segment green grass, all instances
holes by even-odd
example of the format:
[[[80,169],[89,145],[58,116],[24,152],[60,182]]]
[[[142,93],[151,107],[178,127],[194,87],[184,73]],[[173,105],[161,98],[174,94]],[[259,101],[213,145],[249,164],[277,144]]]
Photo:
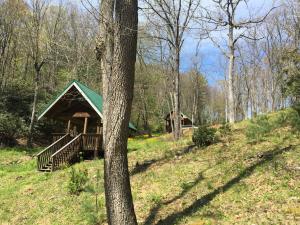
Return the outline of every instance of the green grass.
[[[208,147],[187,149],[191,144],[191,134],[186,134],[181,141],[174,143],[169,135],[156,136],[152,138],[135,138],[129,140],[128,148],[129,166],[131,173],[131,183],[137,217],[140,224],[293,224],[300,223],[300,143],[299,136],[289,126],[278,128],[265,137],[262,142],[249,143],[245,135],[246,128],[249,121],[244,121],[235,125],[230,137],[223,138],[217,143]],[[87,161],[74,165],[75,168],[88,168],[90,181],[88,187],[78,196],[70,195],[68,191],[69,168],[48,174],[37,172],[34,153],[17,149],[0,149],[0,224],[100,224],[105,223],[105,212],[103,180],[103,160]],[[95,213],[95,190],[97,169],[100,169],[99,202],[99,212]]]

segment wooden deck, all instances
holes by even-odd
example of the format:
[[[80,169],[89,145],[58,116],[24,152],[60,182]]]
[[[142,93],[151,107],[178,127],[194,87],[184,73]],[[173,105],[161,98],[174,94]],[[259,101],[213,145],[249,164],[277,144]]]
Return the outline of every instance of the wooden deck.
[[[39,171],[51,172],[56,170],[63,166],[67,166],[75,162],[80,160],[80,154],[88,151],[96,153],[101,150],[102,140],[102,134],[83,134],[81,133],[74,137],[69,134],[53,134],[53,143],[42,151],[37,155],[37,167]]]

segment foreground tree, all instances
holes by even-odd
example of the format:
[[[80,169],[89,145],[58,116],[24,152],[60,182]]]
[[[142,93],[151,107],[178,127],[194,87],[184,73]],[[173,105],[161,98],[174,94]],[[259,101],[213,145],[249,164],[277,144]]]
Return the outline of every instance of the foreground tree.
[[[121,0],[117,1],[111,0],[102,0],[100,8],[100,34],[97,43],[96,53],[98,58],[101,62],[103,85],[103,97],[104,101],[103,110],[103,145],[105,153],[104,172],[106,205],[108,220],[108,224],[127,224],[125,225],[137,224],[132,198],[128,168],[127,149],[128,127],[131,111],[134,83],[135,63],[136,59],[138,15],[137,14],[137,0]]]

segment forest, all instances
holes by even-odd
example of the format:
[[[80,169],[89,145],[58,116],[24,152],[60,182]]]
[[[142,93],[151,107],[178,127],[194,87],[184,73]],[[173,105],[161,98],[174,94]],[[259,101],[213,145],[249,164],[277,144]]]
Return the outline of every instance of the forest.
[[[172,185],[182,189],[182,197],[169,196],[172,188],[137,197],[141,193],[135,188],[143,186],[132,173],[146,180],[154,191],[155,182],[147,167],[159,174],[158,166],[180,163],[186,173],[179,174],[180,168],[173,168],[178,176],[189,177],[197,166],[197,161],[191,161],[192,168],[185,168],[192,156],[213,159],[214,172],[224,169],[228,170],[234,163],[234,156],[241,166],[221,179],[225,191],[255,172],[257,167],[267,167],[267,163],[287,151],[279,167],[283,169],[284,159],[291,168],[287,178],[296,182],[299,155],[300,101],[300,0],[292,0],[124,0],[0,0],[0,176],[7,181],[8,186],[0,186],[4,196],[14,195],[9,190],[12,180],[22,179],[28,173],[32,185],[40,185],[34,178],[43,179],[41,173],[37,175],[35,160],[39,158],[43,148],[58,143],[52,139],[52,134],[62,132],[69,136],[70,120],[38,119],[52,101],[59,97],[71,81],[78,82],[101,96],[101,133],[97,122],[95,142],[98,147],[101,139],[104,158],[71,167],[71,179],[82,179],[83,183],[93,183],[97,178],[95,191],[89,193],[87,188],[77,188],[78,180],[67,187],[77,195],[85,191],[90,202],[96,197],[96,216],[74,207],[71,214],[81,212],[83,220],[74,216],[71,224],[175,224],[196,221],[190,224],[232,224],[236,220],[231,211],[222,211],[212,219],[201,210],[223,191],[219,183],[212,176],[210,188],[215,190],[201,198],[204,202],[184,208],[186,203],[181,203],[180,214],[164,209],[182,198],[203,179],[202,174],[198,181],[183,181]],[[11,209],[5,207],[5,211],[0,211],[0,223],[9,224],[55,224],[60,223],[50,216],[47,222],[37,219],[42,217],[31,212],[24,218],[10,216]],[[94,115],[84,114],[83,109],[76,115],[86,115],[83,136],[74,136],[49,155],[41,168],[47,170],[54,165],[53,156],[66,148],[65,144],[77,141],[81,147],[87,143],[87,118]],[[240,219],[240,225],[247,222],[284,223],[286,219],[292,224],[299,219],[299,207],[295,207],[291,217],[277,218],[263,215],[270,220]],[[48,186],[57,179],[65,188],[67,180],[57,176],[69,176],[67,170],[44,176]],[[172,113],[171,134],[166,134],[166,117]],[[183,129],[182,114],[191,121],[191,129]],[[128,142],[128,122],[137,130]],[[250,157],[252,151],[256,160],[250,167],[243,157]],[[73,147],[65,154],[76,154],[79,161],[79,149]],[[290,184],[292,198],[299,190],[294,183]],[[158,174],[157,186],[169,186]],[[12,203],[9,197],[0,198],[6,207]],[[283,180],[277,180],[284,196],[286,192]],[[239,176],[228,182],[230,176],[243,170]],[[148,216],[139,204],[145,204],[150,212]],[[198,167],[206,171],[211,166],[204,163]],[[63,198],[75,204],[73,199],[66,194]],[[223,158],[228,164],[220,166]],[[241,155],[237,156],[240,141]],[[190,202],[194,199],[190,195],[186,202]],[[90,173],[95,175],[89,181]],[[241,193],[248,191],[241,187]],[[41,195],[41,188],[35,193]],[[69,224],[64,218],[62,224]],[[194,213],[199,216],[188,217]],[[133,187],[129,182],[133,178]],[[167,167],[162,173],[167,174]],[[274,174],[278,172],[275,165]],[[291,150],[296,149],[293,156]]]
[[[188,1],[182,1],[182,11],[164,11],[168,6],[157,4],[161,1],[141,1],[139,13],[141,18],[139,24],[137,57],[134,96],[131,119],[138,128],[147,132],[163,132],[165,123],[164,118],[174,104],[174,73],[180,73],[180,101],[181,111],[193,119],[195,124],[211,124],[229,121],[232,109],[236,121],[246,119],[262,113],[272,112],[289,106],[299,98],[299,77],[298,73],[299,59],[298,49],[299,33],[298,2],[293,0],[279,2],[269,7],[255,8],[245,16],[237,11],[235,22],[241,24],[233,26],[234,62],[234,70],[229,78],[228,68],[230,52],[226,30],[229,21],[222,5],[216,5],[214,10],[209,10],[202,2],[194,0],[188,6]],[[36,124],[31,128],[33,105],[35,114],[72,79],[78,79],[101,93],[102,85],[100,68],[95,53],[99,17],[96,3],[88,1],[77,2],[73,1],[39,1],[1,0],[1,64],[1,89],[1,121],[0,132],[8,134],[12,137],[19,137],[31,132],[41,136],[46,135],[51,126],[45,123]],[[208,63],[206,53],[201,50],[201,45],[209,45],[221,53],[214,55],[213,61],[215,69],[205,69],[203,64]],[[195,49],[189,51],[189,55],[181,56],[181,52],[186,50],[184,39],[195,44]],[[175,17],[177,12],[181,24],[167,20]],[[173,37],[172,29],[177,29],[181,37]],[[178,66],[176,66],[174,55],[179,54]],[[229,104],[230,95],[234,103]],[[176,39],[179,46],[173,46]],[[163,16],[155,12],[164,12]],[[243,1],[239,4],[243,7]],[[178,7],[176,3],[173,7]]]

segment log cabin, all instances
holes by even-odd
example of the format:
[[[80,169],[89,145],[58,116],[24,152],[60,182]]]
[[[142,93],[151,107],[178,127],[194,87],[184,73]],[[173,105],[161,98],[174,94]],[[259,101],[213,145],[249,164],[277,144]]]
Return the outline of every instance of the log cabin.
[[[174,128],[174,115],[172,110],[171,112],[167,114],[165,118],[166,124],[166,126],[165,127],[167,132],[170,133],[172,132],[172,125]],[[192,120],[188,117],[185,114],[181,113],[181,127],[184,128],[189,128],[193,126]]]
[[[71,164],[77,161],[82,157],[92,155],[96,158],[103,152],[102,147],[102,111],[103,101],[102,96],[77,80],[73,80],[67,85],[61,93],[48,104],[38,117],[38,121],[43,118],[56,120],[64,122],[66,126],[65,132],[53,134],[52,141],[53,143],[42,151],[37,156],[37,166],[39,171],[44,171],[51,172],[65,165]],[[129,122],[129,130],[135,132],[136,128]]]

